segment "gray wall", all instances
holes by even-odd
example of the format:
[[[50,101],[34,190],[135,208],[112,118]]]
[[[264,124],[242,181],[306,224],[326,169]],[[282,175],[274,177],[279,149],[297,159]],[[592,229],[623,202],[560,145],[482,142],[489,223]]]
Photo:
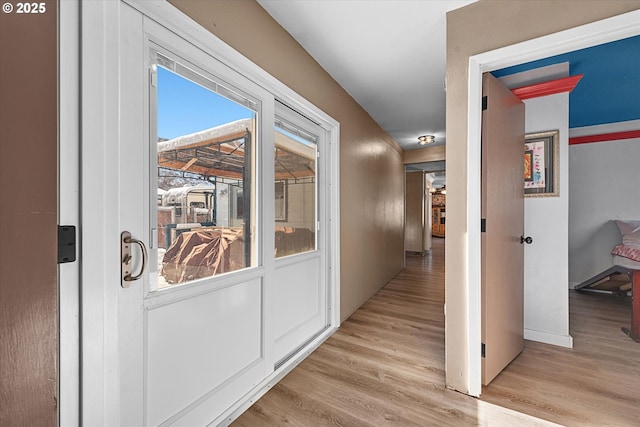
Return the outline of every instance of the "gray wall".
[[[622,241],[613,219],[640,220],[640,176],[638,170],[638,159],[640,159],[640,139],[628,139],[616,141],[571,145],[569,149],[570,186],[569,211],[569,280],[571,288],[607,269],[613,265],[611,250]]]
[[[567,347],[572,347],[572,340],[569,335],[569,305],[567,288],[568,276],[568,208],[570,193],[569,188],[568,149],[569,94],[565,92],[558,94],[526,100],[525,128],[526,134],[555,130],[559,131],[558,143],[559,147],[559,195],[554,197],[526,197],[524,202],[525,210],[525,234],[533,237],[533,243],[525,246],[524,291],[524,338]]]

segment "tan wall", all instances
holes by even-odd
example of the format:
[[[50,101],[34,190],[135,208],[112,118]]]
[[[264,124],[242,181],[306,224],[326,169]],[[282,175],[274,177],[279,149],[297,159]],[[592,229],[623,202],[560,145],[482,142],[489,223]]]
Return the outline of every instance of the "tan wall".
[[[406,173],[405,200],[406,198],[405,219],[405,250],[411,252],[423,252],[425,249],[425,228],[426,224],[425,217],[425,179],[424,172],[420,171]]]
[[[228,44],[338,121],[341,126],[340,144],[341,204],[341,319],[344,320],[403,268],[403,192],[404,180],[403,151],[392,138],[377,125],[371,118],[315,61],[306,51],[253,0],[218,1],[170,0],[173,4]]]
[[[419,163],[435,161],[441,161],[445,160],[446,150],[446,145],[441,145],[439,146],[422,148],[410,150],[405,150],[404,155],[404,164],[410,164]]]
[[[466,175],[467,153],[466,147],[467,127],[468,61],[470,56],[606,18],[640,8],[640,1],[562,0],[482,0],[447,14],[447,97],[446,101],[447,135],[446,155],[448,171],[456,171],[447,175],[447,234],[445,275],[447,308],[446,327],[446,350],[447,386],[461,391],[468,392],[467,347],[468,332],[467,327],[467,268],[465,264],[467,195],[466,190]]]
[[[0,13],[0,426],[57,426],[57,354],[58,350],[57,271],[57,112],[57,1],[51,0],[45,2],[46,13],[40,14]]]

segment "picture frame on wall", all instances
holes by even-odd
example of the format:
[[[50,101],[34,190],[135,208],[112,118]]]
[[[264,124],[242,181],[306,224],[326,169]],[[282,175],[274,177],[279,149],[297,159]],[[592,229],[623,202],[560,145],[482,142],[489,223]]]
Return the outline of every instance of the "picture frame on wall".
[[[525,197],[555,197],[559,196],[559,130],[527,134],[526,133],[524,147],[524,189]]]

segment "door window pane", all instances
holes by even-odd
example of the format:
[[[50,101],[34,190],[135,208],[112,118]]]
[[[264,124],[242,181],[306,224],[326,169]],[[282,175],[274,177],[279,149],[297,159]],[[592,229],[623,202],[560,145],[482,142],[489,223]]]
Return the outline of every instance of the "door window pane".
[[[156,144],[157,172],[152,178],[152,187],[157,183],[157,207],[158,277],[157,288],[162,289],[256,265],[255,200],[255,154],[256,117],[255,104],[234,91],[158,54],[157,79],[157,140]]]
[[[275,145],[275,258],[316,250],[317,195],[316,186],[317,137],[281,120],[276,120]]]

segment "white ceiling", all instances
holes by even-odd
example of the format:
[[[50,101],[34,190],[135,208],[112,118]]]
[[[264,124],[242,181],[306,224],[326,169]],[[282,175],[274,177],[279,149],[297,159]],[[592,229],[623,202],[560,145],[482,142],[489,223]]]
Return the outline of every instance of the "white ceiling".
[[[256,0],[286,31],[288,31],[302,46],[372,117],[383,128],[405,149],[419,148],[416,137],[426,134],[436,135],[436,145],[445,144],[445,104],[446,12],[471,3],[476,0]]]

